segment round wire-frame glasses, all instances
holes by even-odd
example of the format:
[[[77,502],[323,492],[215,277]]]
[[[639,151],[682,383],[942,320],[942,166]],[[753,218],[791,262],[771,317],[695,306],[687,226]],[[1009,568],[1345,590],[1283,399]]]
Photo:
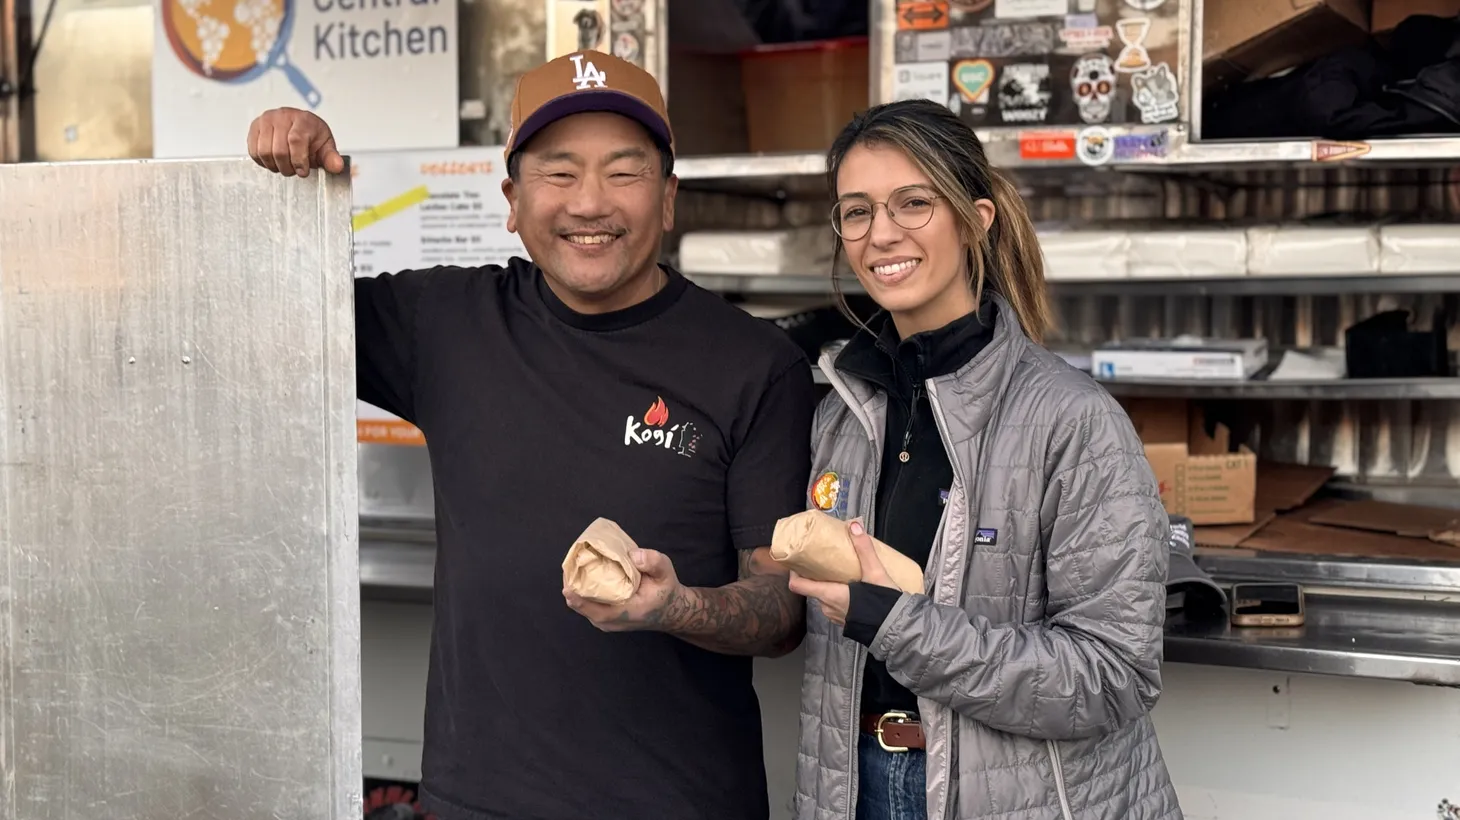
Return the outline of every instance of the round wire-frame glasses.
[[[935,209],[935,203],[941,196],[921,186],[911,186],[895,191],[885,202],[875,202],[866,196],[854,195],[841,198],[832,206],[831,219],[833,228],[843,241],[857,241],[868,235],[876,215],[877,205],[883,205],[893,223],[905,230],[917,230],[929,224]]]

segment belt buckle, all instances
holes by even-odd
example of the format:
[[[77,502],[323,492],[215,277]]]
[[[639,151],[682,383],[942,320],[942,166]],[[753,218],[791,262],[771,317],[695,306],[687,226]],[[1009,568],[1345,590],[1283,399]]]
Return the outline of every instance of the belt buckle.
[[[886,751],[894,753],[907,752],[911,747],[899,746],[890,746],[883,739],[884,724],[891,722],[898,724],[903,724],[911,722],[912,716],[906,712],[896,711],[890,711],[881,715],[876,723],[875,732],[879,745]]]

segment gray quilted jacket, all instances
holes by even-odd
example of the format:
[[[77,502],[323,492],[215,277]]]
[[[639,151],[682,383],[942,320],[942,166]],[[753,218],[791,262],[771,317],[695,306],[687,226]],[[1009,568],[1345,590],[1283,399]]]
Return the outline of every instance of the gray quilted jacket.
[[[968,366],[925,385],[956,473],[925,575],[925,595],[902,595],[869,650],[917,697],[927,739],[928,820],[1178,820],[1182,817],[1149,714],[1160,692],[1168,520],[1140,443],[1126,414],[1100,386],[1024,336],[1008,304],[995,295],[1000,313],[993,340]],[[812,601],[808,613],[795,810],[797,820],[851,820],[856,812],[858,708],[867,649],[842,635]],[[862,517],[871,526],[885,419],[885,394],[834,369],[835,348],[827,350],[819,364],[836,389],[819,407],[813,433],[813,496],[842,518]]]

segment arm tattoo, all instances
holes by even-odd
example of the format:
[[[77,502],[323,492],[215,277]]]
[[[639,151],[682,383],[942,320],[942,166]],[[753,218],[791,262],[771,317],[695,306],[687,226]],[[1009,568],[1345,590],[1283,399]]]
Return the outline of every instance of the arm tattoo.
[[[657,618],[659,629],[702,648],[723,654],[777,657],[787,654],[800,644],[805,631],[805,600],[788,589],[788,574],[761,555],[765,550],[742,550],[739,559],[739,581],[717,588],[684,588],[667,602]]]

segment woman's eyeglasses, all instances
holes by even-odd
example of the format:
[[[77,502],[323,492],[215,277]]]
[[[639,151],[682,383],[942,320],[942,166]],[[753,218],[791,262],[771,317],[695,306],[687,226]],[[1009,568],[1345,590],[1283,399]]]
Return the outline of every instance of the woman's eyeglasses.
[[[843,241],[857,241],[868,235],[875,217],[877,205],[884,205],[892,222],[905,230],[916,230],[928,225],[934,212],[934,203],[941,196],[926,189],[915,187],[897,191],[884,203],[874,202],[866,197],[856,196],[845,197],[837,201],[832,208],[831,219],[833,228]]]

